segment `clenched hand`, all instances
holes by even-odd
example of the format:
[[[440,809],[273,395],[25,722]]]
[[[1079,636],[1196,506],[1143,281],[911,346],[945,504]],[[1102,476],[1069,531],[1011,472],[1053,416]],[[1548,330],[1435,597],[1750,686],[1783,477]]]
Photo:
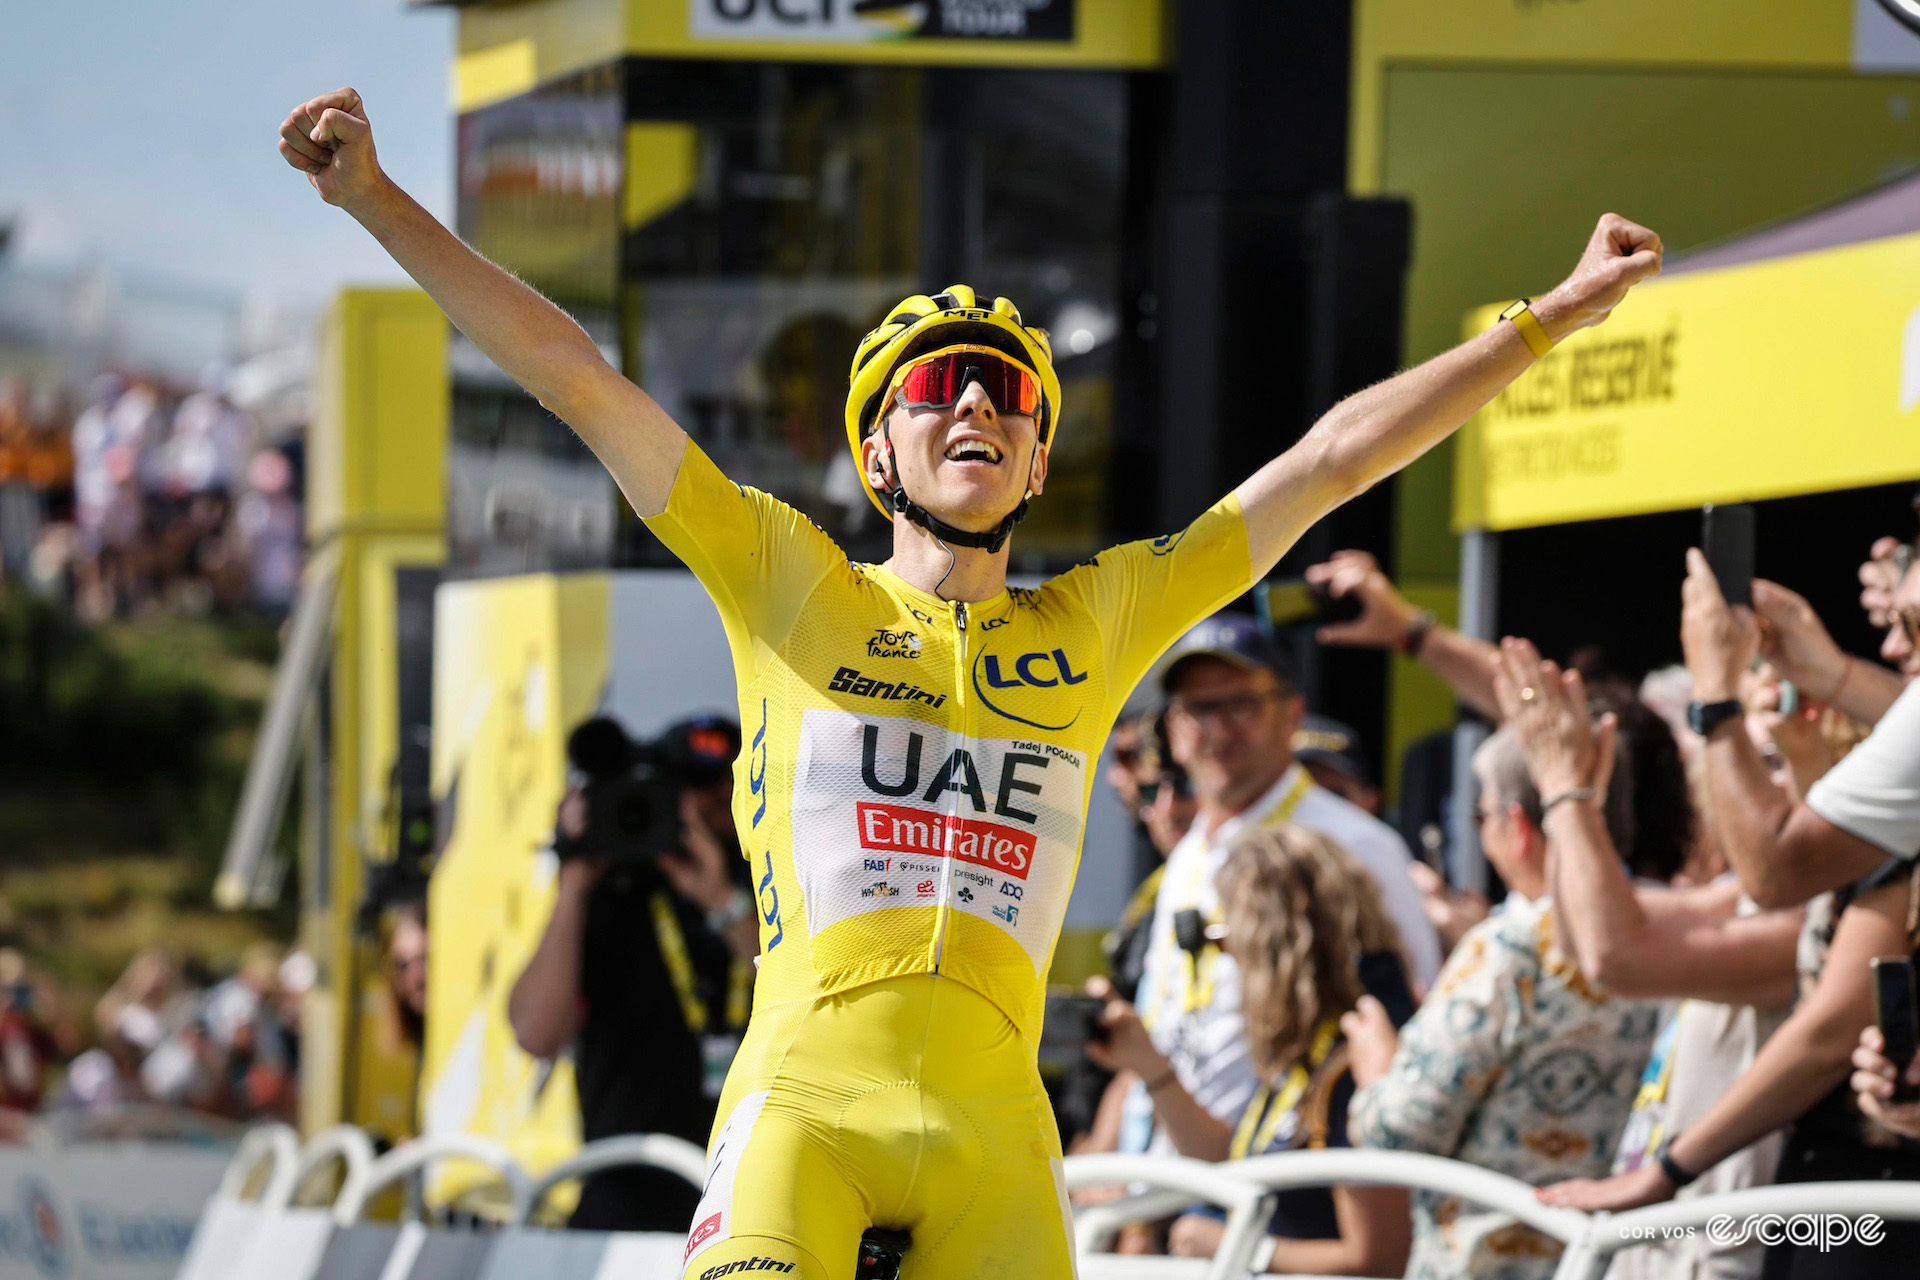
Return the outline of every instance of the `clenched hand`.
[[[355,89],[343,88],[310,100],[293,109],[279,129],[279,152],[289,165],[305,173],[325,202],[349,209],[372,196],[384,179],[377,157],[371,128],[362,99]]]

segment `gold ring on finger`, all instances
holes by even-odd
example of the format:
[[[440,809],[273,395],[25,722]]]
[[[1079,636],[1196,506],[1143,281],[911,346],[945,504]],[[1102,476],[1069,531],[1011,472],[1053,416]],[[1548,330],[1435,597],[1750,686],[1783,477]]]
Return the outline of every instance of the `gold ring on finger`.
[[[1520,700],[1524,703],[1530,703],[1536,700],[1538,696],[1538,692],[1535,688],[1528,686],[1521,689],[1519,693]]]

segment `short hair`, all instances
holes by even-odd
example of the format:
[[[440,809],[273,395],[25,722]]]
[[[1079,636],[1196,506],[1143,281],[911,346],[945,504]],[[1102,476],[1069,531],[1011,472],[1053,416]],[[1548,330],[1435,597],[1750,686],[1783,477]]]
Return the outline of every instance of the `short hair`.
[[[1494,802],[1503,807],[1517,804],[1530,823],[1539,829],[1544,819],[1541,796],[1528,769],[1525,753],[1517,731],[1509,725],[1495,732],[1475,753],[1472,764]],[[1616,739],[1614,765],[1604,803],[1604,817],[1612,842],[1624,858],[1634,846],[1633,774],[1630,749],[1624,734]]]

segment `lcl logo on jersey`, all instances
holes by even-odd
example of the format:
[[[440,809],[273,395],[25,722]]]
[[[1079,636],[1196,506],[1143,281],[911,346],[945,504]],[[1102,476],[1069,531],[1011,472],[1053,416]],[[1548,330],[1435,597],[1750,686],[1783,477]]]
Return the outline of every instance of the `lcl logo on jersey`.
[[[973,669],[973,687],[981,702],[997,714],[1014,722],[1049,731],[1061,731],[1075,723],[1082,708],[1079,698],[1071,698],[1071,714],[1064,717],[1071,695],[1063,692],[1047,698],[1024,697],[1017,691],[1030,690],[1067,691],[1088,681],[1089,673],[1075,668],[1074,661],[1064,649],[1057,649],[1006,656],[984,651],[976,658]]]

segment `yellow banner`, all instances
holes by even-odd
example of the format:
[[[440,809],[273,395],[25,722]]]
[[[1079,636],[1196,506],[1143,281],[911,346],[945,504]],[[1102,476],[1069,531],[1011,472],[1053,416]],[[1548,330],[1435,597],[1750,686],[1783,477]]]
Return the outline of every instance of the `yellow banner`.
[[[1636,290],[1606,323],[1565,341],[1472,421],[1462,434],[1455,470],[1454,527],[1498,530],[1857,487],[1920,476],[1920,234],[1655,282]],[[1469,333],[1499,322],[1497,304],[1468,316]]]
[[[467,112],[625,55],[654,58],[1027,67],[1146,69],[1163,65],[1167,57],[1163,0],[924,0],[918,3],[855,8],[851,0],[530,0],[523,4],[462,7],[455,75],[456,109]]]

